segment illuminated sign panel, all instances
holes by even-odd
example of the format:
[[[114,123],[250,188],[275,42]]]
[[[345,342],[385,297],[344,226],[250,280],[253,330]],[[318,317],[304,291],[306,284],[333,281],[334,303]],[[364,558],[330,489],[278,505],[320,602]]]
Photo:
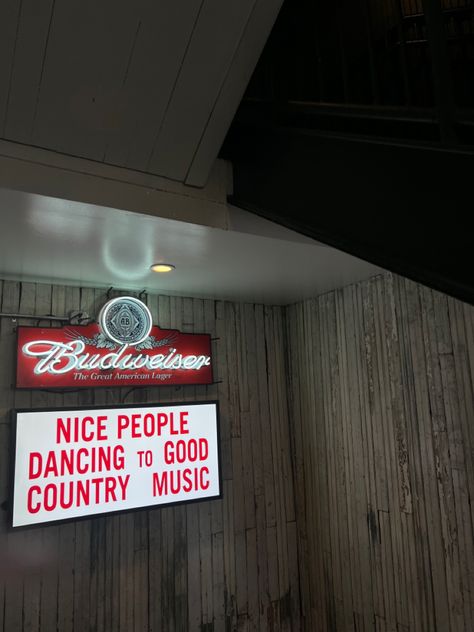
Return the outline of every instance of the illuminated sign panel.
[[[18,327],[17,372],[16,388],[87,388],[105,386],[141,386],[203,384],[212,384],[211,341],[209,334],[190,334],[172,330],[165,330],[153,325],[150,311],[143,302],[133,297],[124,296],[112,299],[105,304],[100,312],[98,324],[83,326],[67,326],[60,329],[52,328]]]
[[[212,384],[211,344],[209,335],[187,334],[172,330],[162,330],[155,326],[151,330],[150,336],[141,343],[134,346],[113,341],[105,337],[97,325],[55,328],[18,327],[17,374],[16,387],[21,388],[86,388],[105,386],[143,386],[197,384]]]
[[[91,516],[99,514],[219,497],[221,493],[218,447],[218,415],[216,402],[177,404],[153,404],[107,408],[17,411],[13,504],[13,527]]]

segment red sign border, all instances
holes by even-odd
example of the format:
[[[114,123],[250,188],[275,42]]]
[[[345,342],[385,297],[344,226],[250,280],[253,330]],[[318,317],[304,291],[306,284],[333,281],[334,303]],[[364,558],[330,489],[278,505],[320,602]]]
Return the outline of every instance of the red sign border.
[[[141,384],[137,383],[136,385],[126,384],[122,386],[96,385],[98,386],[79,386],[81,385],[67,387],[55,386],[17,386],[18,369],[19,347],[19,333],[21,329],[48,329],[42,326],[18,325],[16,329],[16,348],[14,367],[15,382],[14,389],[20,391],[45,391],[63,393],[71,393],[80,390],[82,391],[89,390],[95,391],[101,389],[127,389],[166,388],[175,388],[191,386],[210,386],[216,383],[214,379],[214,372],[212,346],[213,339],[209,333],[183,332],[177,329],[168,329],[155,325],[160,331],[175,332],[179,334],[203,336],[207,336],[209,339],[210,358],[211,362],[209,367],[211,379],[211,382],[174,384],[166,383]],[[68,326],[79,329],[86,326],[94,324],[99,327],[99,323],[96,320],[86,325],[69,325],[67,322],[60,327],[51,327],[50,329],[63,329]]]
[[[99,405],[46,408],[24,408],[12,409],[12,432],[11,436],[12,458],[10,463],[9,474],[8,497],[9,501],[8,511],[7,532],[18,532],[31,529],[39,529],[47,526],[73,523],[81,521],[99,519],[104,517],[135,513],[141,511],[157,510],[175,506],[196,504],[223,499],[222,455],[219,400],[204,400],[191,402],[182,401],[168,402],[148,402],[129,404],[109,405],[105,404]],[[143,406],[193,406],[215,404],[216,420],[217,452],[218,466],[219,494],[203,498],[166,503],[93,514],[86,516],[75,517],[37,523],[29,525],[13,526],[13,503],[14,497],[17,433],[17,414],[27,412],[53,412],[88,410],[122,409],[135,408]]]

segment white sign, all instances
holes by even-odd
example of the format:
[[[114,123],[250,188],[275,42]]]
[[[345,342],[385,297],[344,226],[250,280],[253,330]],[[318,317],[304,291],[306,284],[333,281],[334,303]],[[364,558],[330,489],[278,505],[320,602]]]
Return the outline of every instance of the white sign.
[[[13,527],[22,526],[179,502],[219,497],[221,492],[218,455],[217,402],[160,405],[156,404],[108,408],[17,411],[13,512]]]

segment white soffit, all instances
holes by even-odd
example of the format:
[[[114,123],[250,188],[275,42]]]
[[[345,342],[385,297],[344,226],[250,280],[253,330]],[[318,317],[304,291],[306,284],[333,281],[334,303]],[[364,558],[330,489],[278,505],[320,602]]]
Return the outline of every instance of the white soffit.
[[[289,304],[369,277],[381,271],[377,267],[233,207],[229,208],[230,230],[222,229],[16,191],[0,189],[0,277],[29,281],[101,287],[112,287],[122,290],[145,290],[149,292],[275,304]],[[173,272],[165,275],[151,272],[149,266],[161,260],[177,266]]]

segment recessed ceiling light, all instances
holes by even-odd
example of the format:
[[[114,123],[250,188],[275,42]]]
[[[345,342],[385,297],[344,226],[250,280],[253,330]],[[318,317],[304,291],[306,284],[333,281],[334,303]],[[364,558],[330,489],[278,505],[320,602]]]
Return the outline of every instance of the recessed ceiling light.
[[[151,266],[151,270],[155,272],[164,273],[170,272],[175,269],[175,266],[171,264],[163,263],[156,263]]]

